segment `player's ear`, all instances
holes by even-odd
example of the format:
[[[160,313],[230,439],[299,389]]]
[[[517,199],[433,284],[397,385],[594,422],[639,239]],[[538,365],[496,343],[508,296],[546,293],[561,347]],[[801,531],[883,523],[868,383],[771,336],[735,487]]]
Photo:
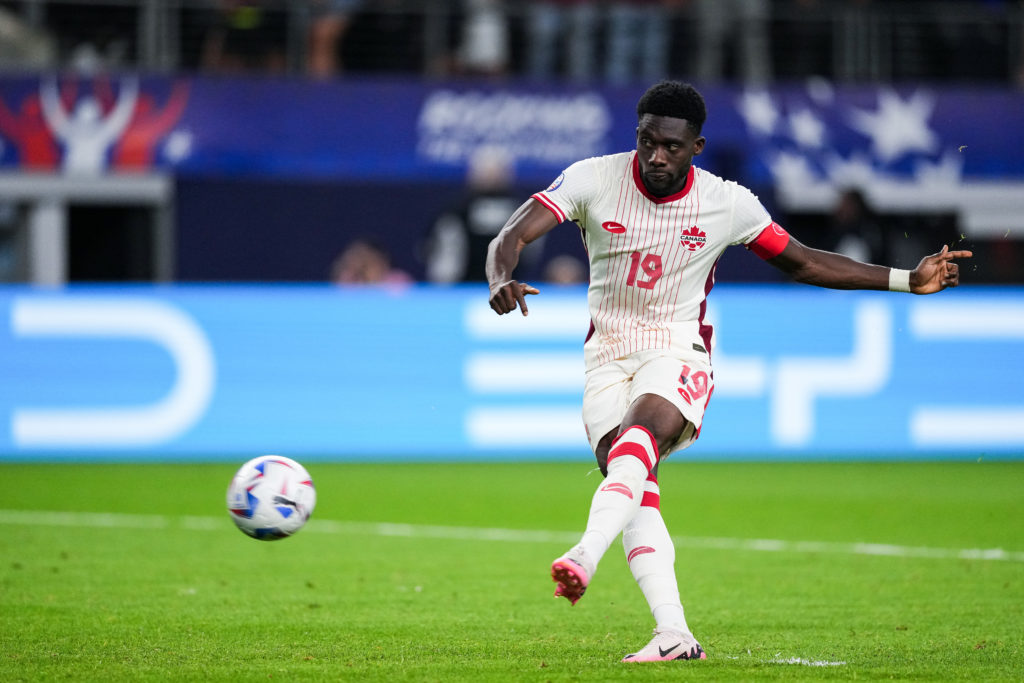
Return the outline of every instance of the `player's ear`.
[[[694,142],[694,155],[700,155],[704,148],[707,139],[702,136],[698,136]]]

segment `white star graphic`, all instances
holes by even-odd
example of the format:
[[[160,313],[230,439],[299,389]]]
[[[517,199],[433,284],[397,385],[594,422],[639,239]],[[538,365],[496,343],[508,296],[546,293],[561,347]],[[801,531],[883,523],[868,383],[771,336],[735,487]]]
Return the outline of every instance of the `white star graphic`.
[[[796,186],[816,183],[816,175],[805,156],[786,152],[779,152],[770,163],[770,169],[776,182],[789,186]]]
[[[920,185],[942,187],[955,188],[959,186],[962,180],[963,160],[954,153],[948,152],[942,155],[941,161],[934,163],[924,160],[915,165],[914,176]]]
[[[804,108],[788,115],[788,124],[793,138],[800,146],[806,148],[819,149],[824,146],[825,128],[823,123],[811,110]]]
[[[742,94],[737,103],[737,109],[749,128],[756,133],[767,136],[773,133],[780,114],[767,91],[747,91]]]
[[[851,127],[871,138],[873,151],[877,158],[884,163],[891,162],[910,152],[933,153],[939,145],[938,136],[928,127],[928,120],[934,107],[934,98],[918,91],[905,102],[892,90],[884,89],[879,91],[878,111],[853,110],[850,115]]]
[[[167,158],[173,163],[179,162],[191,154],[193,141],[193,137],[191,133],[187,131],[178,130],[169,135],[164,146],[164,152]]]
[[[806,90],[808,95],[814,103],[822,107],[830,106],[835,101],[835,89],[832,83],[828,79],[818,76],[812,76],[806,80]]]
[[[844,158],[838,155],[833,155],[824,161],[826,168],[826,175],[833,184],[838,187],[869,187],[879,176],[866,154],[860,153],[854,153],[848,158]]]

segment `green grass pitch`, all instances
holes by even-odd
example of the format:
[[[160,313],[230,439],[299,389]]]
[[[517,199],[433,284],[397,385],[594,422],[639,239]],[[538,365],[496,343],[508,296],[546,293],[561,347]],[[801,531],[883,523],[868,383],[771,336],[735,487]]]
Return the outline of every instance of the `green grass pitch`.
[[[679,457],[662,467],[663,512],[677,543],[677,569],[689,623],[709,654],[707,661],[627,665],[618,660],[650,638],[651,618],[616,543],[607,556],[578,606],[553,598],[548,564],[579,535],[598,476],[587,463],[331,464],[306,461],[320,496],[313,521],[295,537],[265,544],[236,531],[224,509],[224,492],[237,464],[85,465],[0,464],[0,681],[249,681],[534,681],[850,679],[1017,680],[1024,678],[1024,462],[931,463],[692,464]]]

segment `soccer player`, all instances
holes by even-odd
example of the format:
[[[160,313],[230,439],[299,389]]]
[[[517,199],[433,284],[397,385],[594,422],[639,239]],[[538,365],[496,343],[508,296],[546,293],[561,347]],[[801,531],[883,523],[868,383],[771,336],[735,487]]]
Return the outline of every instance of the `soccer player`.
[[[568,219],[580,225],[590,262],[588,303],[592,326],[583,347],[586,373],[582,415],[592,449],[605,479],[593,495],[587,525],[579,543],[553,562],[551,569],[556,594],[575,604],[583,595],[607,549],[620,532],[629,566],[649,605],[656,624],[652,641],[624,659],[629,662],[704,659],[706,654],[687,626],[674,571],[674,547],[660,512],[657,473],[660,460],[696,441],[714,384],[711,361],[712,329],[704,318],[718,258],[729,245],[742,245],[797,281],[827,288],[900,291],[927,295],[959,284],[957,259],[972,256],[970,251],[942,251],[922,259],[913,271],[862,263],[841,255],[806,247],[776,224],[750,190],[691,165],[706,141],[700,134],[707,114],[702,96],[689,84],[667,81],[654,85],[639,99],[636,150],[583,160],[569,166],[546,190],[534,194],[511,217],[489,246],[486,270],[490,288],[490,307],[497,313],[528,312],[526,298],[539,290],[512,277],[521,249]]]

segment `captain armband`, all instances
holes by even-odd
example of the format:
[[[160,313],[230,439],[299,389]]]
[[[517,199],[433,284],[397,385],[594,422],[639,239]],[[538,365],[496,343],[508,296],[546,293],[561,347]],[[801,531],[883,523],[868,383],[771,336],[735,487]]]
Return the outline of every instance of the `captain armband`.
[[[756,255],[765,260],[769,260],[781,254],[790,241],[790,234],[774,221],[765,228],[758,235],[755,239],[746,245],[749,250],[753,251]]]

